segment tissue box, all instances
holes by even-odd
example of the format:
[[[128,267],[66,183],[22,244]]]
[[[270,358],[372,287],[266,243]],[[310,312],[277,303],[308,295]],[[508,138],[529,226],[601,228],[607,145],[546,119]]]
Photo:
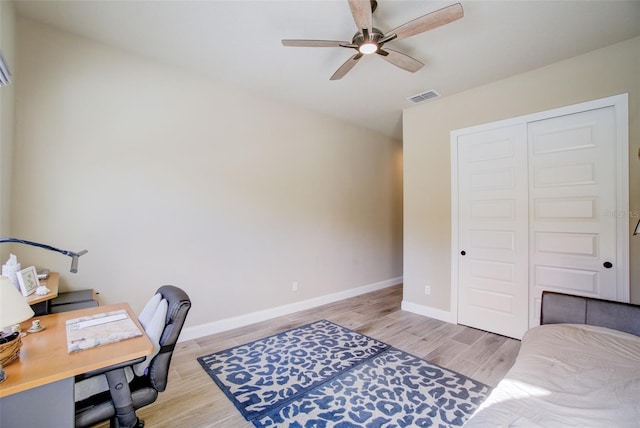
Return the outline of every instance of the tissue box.
[[[19,283],[17,277],[17,273],[22,269],[20,263],[17,263],[15,255],[11,254],[9,259],[2,267],[2,276],[8,277],[9,279],[20,292],[20,288]]]

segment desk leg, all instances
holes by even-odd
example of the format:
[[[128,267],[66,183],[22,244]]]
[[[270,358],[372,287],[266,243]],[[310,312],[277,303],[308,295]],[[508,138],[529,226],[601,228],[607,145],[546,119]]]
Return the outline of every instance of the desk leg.
[[[49,300],[41,302],[31,305],[31,307],[35,314],[35,316],[40,316],[49,314]]]
[[[72,377],[15,394],[0,398],[0,427],[5,428],[72,428],[75,424],[74,391],[74,378]]]

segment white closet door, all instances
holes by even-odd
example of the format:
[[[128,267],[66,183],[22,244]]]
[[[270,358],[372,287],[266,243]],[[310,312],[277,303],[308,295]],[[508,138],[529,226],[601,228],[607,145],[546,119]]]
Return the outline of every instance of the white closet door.
[[[627,302],[629,298],[628,253],[628,96],[623,94],[452,132],[452,248],[452,277],[453,281],[452,308],[456,308],[459,323],[521,339],[527,329],[539,323],[541,294],[544,289]]]
[[[530,326],[539,324],[539,310],[542,290],[551,290],[615,300],[617,296],[616,278],[618,265],[616,258],[616,124],[614,107],[609,107],[528,123],[529,155],[529,203],[530,233],[529,238],[531,265],[530,270]]]
[[[458,246],[460,253],[458,257],[458,323],[517,338],[522,337],[528,326],[528,240],[527,151],[527,128],[525,124],[460,136],[458,140],[458,209],[459,219]]]

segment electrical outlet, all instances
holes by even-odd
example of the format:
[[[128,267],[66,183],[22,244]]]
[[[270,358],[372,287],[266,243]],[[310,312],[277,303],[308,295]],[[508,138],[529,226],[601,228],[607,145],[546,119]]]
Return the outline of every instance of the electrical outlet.
[[[299,282],[296,281],[292,282],[292,291],[296,292],[297,290],[298,292],[298,283]]]
[[[431,287],[427,285],[424,290],[425,295],[430,295],[431,293]]]

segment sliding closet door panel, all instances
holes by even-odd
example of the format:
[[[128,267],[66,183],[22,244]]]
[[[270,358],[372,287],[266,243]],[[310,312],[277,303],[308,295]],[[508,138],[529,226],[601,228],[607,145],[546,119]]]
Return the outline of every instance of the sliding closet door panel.
[[[616,252],[616,135],[614,107],[608,107],[529,123],[528,130],[530,175],[529,180],[530,226],[529,239],[531,263],[530,276],[531,297],[530,322],[531,326],[539,324],[539,309],[542,290],[550,290],[616,300],[616,277],[617,273]]]
[[[458,319],[459,323],[513,337],[520,338],[527,329],[528,319],[528,237],[527,218],[528,214],[526,125],[522,125],[460,136],[458,142],[459,249],[458,261],[459,271]]]

